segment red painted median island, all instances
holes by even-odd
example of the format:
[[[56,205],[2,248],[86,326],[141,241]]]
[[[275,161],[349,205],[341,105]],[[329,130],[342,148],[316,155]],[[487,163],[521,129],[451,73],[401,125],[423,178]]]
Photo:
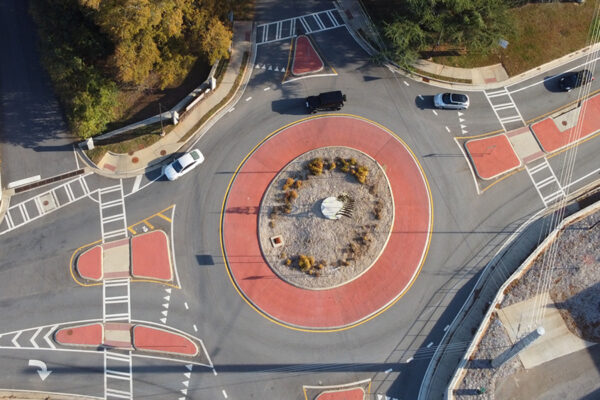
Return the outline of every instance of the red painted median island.
[[[323,62],[307,36],[301,35],[296,38],[296,42],[294,48],[294,54],[292,68],[292,73],[297,76],[304,75],[321,71],[324,66]]]

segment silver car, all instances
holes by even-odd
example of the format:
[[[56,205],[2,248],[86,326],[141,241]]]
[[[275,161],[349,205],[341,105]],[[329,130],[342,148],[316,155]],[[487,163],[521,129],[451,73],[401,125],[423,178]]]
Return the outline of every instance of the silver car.
[[[458,110],[467,109],[469,106],[469,98],[466,94],[450,93],[439,93],[434,96],[434,106],[439,109],[453,109]]]
[[[177,179],[185,174],[197,166],[201,164],[204,160],[204,155],[197,149],[195,149],[183,155],[176,160],[164,167],[163,170],[164,175],[166,176],[168,180],[173,181]]]

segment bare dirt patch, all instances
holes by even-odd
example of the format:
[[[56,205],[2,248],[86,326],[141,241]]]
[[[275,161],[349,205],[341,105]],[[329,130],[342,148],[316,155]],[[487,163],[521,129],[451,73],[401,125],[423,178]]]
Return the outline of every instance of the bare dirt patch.
[[[371,267],[383,250],[391,232],[394,216],[392,192],[384,172],[377,162],[362,152],[345,147],[326,147],[306,152],[291,162],[274,178],[262,199],[259,218],[259,239],[263,255],[274,272],[282,279],[293,285],[308,289],[325,289],[341,285],[355,279]],[[345,217],[335,220],[326,219],[321,212],[321,201],[328,197],[336,197],[344,195],[353,200],[351,217]],[[340,169],[339,158],[354,161],[354,169],[364,166],[369,170],[365,183],[361,184],[355,176]],[[323,172],[319,175],[310,175],[307,165],[315,158],[323,159]],[[301,271],[299,264],[301,255],[312,258],[315,265],[312,274]],[[296,191],[297,196],[289,201],[290,207],[289,214],[284,211],[286,192]],[[282,247],[274,247],[270,239],[279,235],[283,238]],[[284,186],[294,180],[292,184],[284,190]]]

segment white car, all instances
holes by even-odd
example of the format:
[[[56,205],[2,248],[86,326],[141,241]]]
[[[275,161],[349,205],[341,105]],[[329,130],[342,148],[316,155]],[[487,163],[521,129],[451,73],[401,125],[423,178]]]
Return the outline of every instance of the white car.
[[[467,109],[469,106],[469,100],[468,96],[464,94],[452,93],[439,93],[434,96],[434,106],[439,109],[454,109],[458,110]]]
[[[197,149],[195,149],[183,155],[176,160],[169,164],[163,168],[163,173],[167,178],[168,180],[173,181],[177,179],[193,169],[204,161],[204,155]]]

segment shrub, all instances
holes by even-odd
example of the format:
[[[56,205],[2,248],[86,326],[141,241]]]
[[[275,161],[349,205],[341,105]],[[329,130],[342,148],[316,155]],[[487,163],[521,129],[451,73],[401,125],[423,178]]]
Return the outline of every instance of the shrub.
[[[287,178],[286,182],[285,183],[282,188],[282,190],[286,191],[288,189],[294,184],[294,179],[292,178]]]
[[[291,203],[286,203],[283,209],[283,212],[286,214],[290,214],[292,210],[292,206]]]
[[[290,190],[285,193],[285,200],[286,204],[288,204],[292,202],[296,199],[298,198],[298,194],[296,190]]]
[[[295,189],[300,189],[302,185],[303,181],[301,180],[296,180],[293,185]]]
[[[290,266],[292,264],[292,260],[289,258],[285,260],[285,264],[286,266]]]
[[[335,162],[331,162],[329,165],[329,170],[334,170],[336,167],[337,166]]]
[[[365,166],[359,166],[356,171],[354,175],[359,183],[364,184],[366,181],[367,176],[369,171],[367,167]]]
[[[275,225],[274,221],[269,221],[269,224],[268,224],[270,228],[274,228],[275,226]]]
[[[348,173],[350,170],[350,164],[347,160],[339,158],[340,166],[340,170],[345,173]]]
[[[323,165],[324,167],[323,160],[320,158],[316,158],[312,160],[308,163],[308,168],[311,174],[316,175],[321,175],[323,170]]]
[[[300,255],[298,257],[298,263],[299,267],[303,272],[307,272],[311,270],[314,265],[314,259],[312,256]]]
[[[354,166],[355,165],[357,164],[357,160],[354,158],[350,158],[349,161],[350,164]]]

